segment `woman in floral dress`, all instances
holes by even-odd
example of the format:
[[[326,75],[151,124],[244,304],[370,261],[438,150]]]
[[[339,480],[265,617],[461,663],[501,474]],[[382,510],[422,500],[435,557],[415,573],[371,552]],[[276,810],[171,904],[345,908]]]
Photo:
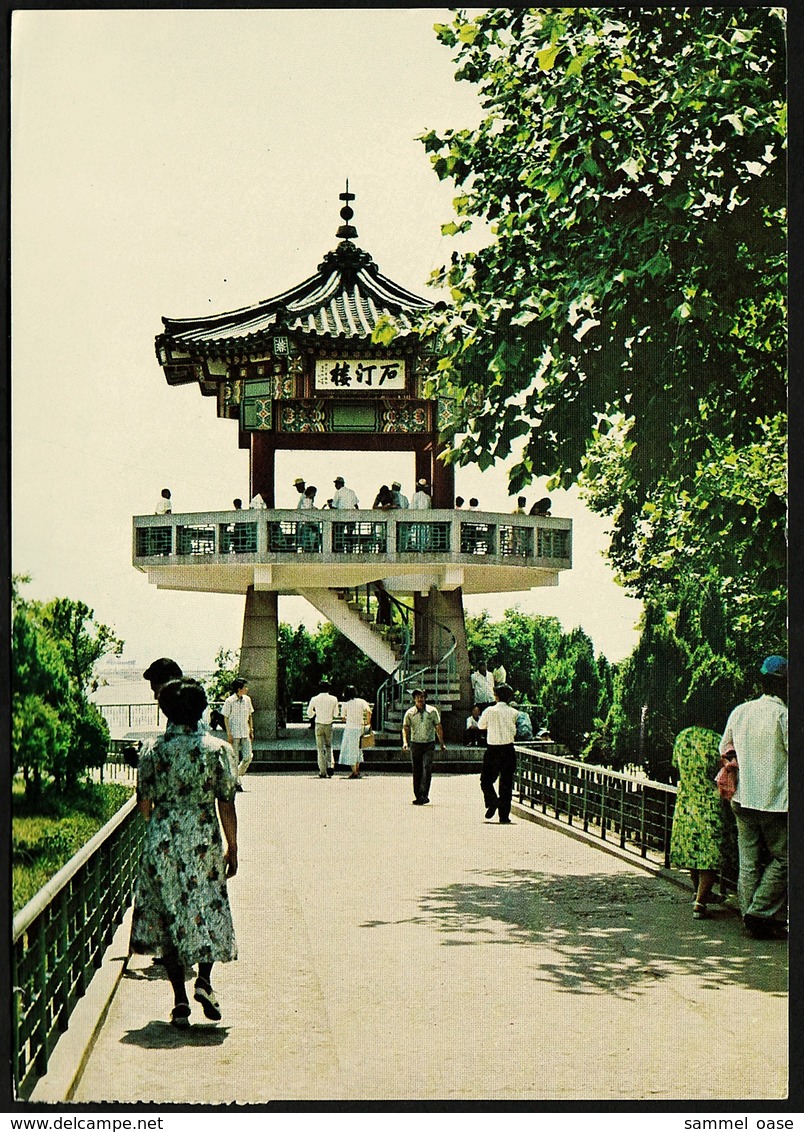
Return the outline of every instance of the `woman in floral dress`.
[[[226,881],[237,872],[237,821],[234,801],[236,784],[231,746],[197,727],[207,702],[203,688],[195,680],[183,679],[169,682],[160,690],[159,705],[169,721],[164,735],[145,748],[140,755],[138,774],[138,808],[148,823],[135,893],[131,941],[132,951],[161,956],[175,996],[171,1022],[178,1028],[189,1027],[190,1007],[185,984],[185,969],[199,964],[193,993],[208,1019],[220,1020],[220,1008],[211,984],[212,963],[234,960],[237,954]],[[227,843],[224,853],[220,827]]]
[[[693,916],[697,920],[706,917],[708,903],[720,903],[723,898],[712,895],[712,888],[721,868],[726,834],[726,814],[714,780],[720,766],[719,735],[703,727],[689,727],[676,737],[673,753],[673,765],[679,770],[679,781],[671,833],[670,862],[672,866],[690,870],[695,896]]]

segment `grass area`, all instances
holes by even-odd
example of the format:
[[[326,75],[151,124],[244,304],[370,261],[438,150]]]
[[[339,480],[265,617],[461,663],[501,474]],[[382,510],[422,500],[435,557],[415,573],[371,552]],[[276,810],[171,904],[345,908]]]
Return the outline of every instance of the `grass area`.
[[[133,793],[133,787],[117,783],[85,783],[69,796],[58,796],[52,791],[46,791],[38,802],[34,803],[24,795],[21,783],[14,782],[12,793],[12,897],[14,914],[20,910],[39,890],[117,811]]]

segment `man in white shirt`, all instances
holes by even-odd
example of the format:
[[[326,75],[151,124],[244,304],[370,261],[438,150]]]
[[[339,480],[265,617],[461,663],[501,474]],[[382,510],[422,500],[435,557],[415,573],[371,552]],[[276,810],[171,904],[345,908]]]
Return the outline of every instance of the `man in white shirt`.
[[[344,478],[339,476],[334,481],[336,490],[331,503],[332,509],[359,509],[359,504],[358,498],[353,490],[345,486]]]
[[[479,729],[486,732],[486,745],[480,779],[480,783],[486,805],[486,818],[492,818],[498,811],[500,824],[511,824],[510,813],[513,789],[513,780],[516,768],[516,754],[514,746],[518,712],[510,703],[514,693],[508,684],[501,684],[494,691],[496,702],[482,713],[478,722]],[[495,789],[495,783],[499,777],[499,794]]]
[[[730,713],[720,745],[721,758],[733,750],[738,762],[738,785],[731,803],[738,831],[739,871],[738,892],[745,929],[755,939],[784,934],[784,927],[772,919],[784,907],[787,894],[788,855],[787,813],[788,809],[788,748],[787,659],[774,655],[765,659],[760,669],[760,678],[763,694],[757,699],[741,704]]]
[[[426,479],[423,478],[418,480],[417,489],[412,498],[410,504],[410,509],[432,509],[432,502],[429,490],[429,486]]]
[[[471,675],[473,702],[483,708],[492,704],[494,700],[495,679],[492,673],[488,671],[485,661],[481,660],[478,664],[477,668]]]
[[[332,736],[333,722],[338,706],[337,698],[331,693],[331,686],[327,680],[321,680],[319,693],[312,697],[307,708],[307,719],[315,719],[315,735],[319,774],[319,778],[329,778],[334,774],[334,757],[332,745]]]
[[[305,497],[306,487],[305,479],[298,477],[294,481],[294,486],[299,494],[299,498],[296,505],[297,509],[306,509]]]
[[[171,493],[169,489],[166,488],[161,490],[161,496],[155,510],[155,514],[168,514],[172,512],[172,506]]]
[[[224,702],[222,712],[225,722],[228,741],[233,749],[236,766],[237,783],[236,790],[242,791],[242,780],[252,760],[253,724],[253,705],[248,694],[248,684],[244,678],[236,678],[232,685],[233,692]]]

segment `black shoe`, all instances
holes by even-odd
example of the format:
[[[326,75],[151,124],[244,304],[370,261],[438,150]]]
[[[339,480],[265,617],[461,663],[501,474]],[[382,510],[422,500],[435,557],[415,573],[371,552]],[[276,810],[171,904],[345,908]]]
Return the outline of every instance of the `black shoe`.
[[[328,768],[327,772],[327,777],[331,778],[334,774],[334,768]]]
[[[419,799],[414,799],[412,802],[413,805],[421,805],[425,804],[423,800]]]
[[[498,807],[498,803],[495,802],[486,808],[485,816],[487,819],[492,818],[497,811]]]
[[[500,817],[499,819],[499,823],[502,824],[512,824],[511,819],[507,817]]]
[[[236,786],[236,792],[244,792],[242,785],[238,783]]]
[[[744,926],[749,936],[756,939],[766,939],[771,937],[772,931],[772,927],[771,922],[768,918],[756,916],[751,914],[745,914],[743,917]]]
[[[191,1009],[188,1003],[177,1004],[172,1010],[171,1017],[171,1024],[177,1029],[184,1030],[190,1028],[190,1019]]]
[[[195,981],[194,996],[195,1000],[201,1003],[205,1016],[212,1020],[218,1021],[222,1017],[218,1001],[210,984],[205,979],[199,978]]]
[[[431,802],[430,801],[429,797],[426,797],[423,799],[421,804],[428,804]]]
[[[328,777],[328,775],[324,773],[319,773],[318,777],[320,778],[318,779],[324,779]]]

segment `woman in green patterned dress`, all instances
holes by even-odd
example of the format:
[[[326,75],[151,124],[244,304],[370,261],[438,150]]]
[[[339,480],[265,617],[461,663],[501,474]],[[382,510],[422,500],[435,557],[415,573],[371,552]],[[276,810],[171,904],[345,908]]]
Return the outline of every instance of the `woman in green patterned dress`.
[[[695,919],[705,918],[709,902],[722,902],[722,897],[713,896],[712,889],[721,867],[726,829],[726,816],[714,779],[720,766],[719,751],[719,735],[703,727],[690,727],[681,732],[675,740],[672,762],[680,774],[671,834],[670,853],[671,866],[689,869],[696,895],[692,914]]]
[[[138,773],[138,809],[148,823],[135,893],[131,940],[132,951],[160,956],[175,995],[171,1023],[182,1030],[188,1027],[191,1012],[185,984],[185,972],[198,964],[194,995],[208,1019],[219,1020],[222,1012],[210,981],[213,963],[235,960],[237,952],[226,882],[237,873],[237,823],[235,801],[236,778],[232,767],[233,753],[229,744],[197,727],[208,700],[203,689],[196,681],[184,678],[164,684],[159,695],[159,706],[169,721],[164,735],[146,747],[140,755]],[[224,851],[221,828],[227,845]]]

